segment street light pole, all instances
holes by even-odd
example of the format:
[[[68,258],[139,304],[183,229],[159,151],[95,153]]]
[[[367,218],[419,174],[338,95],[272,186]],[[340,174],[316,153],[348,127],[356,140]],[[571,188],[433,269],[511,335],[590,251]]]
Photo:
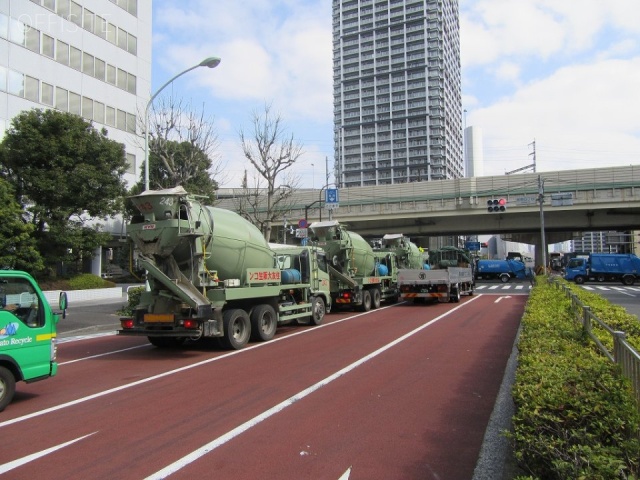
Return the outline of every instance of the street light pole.
[[[149,190],[150,185],[149,184],[149,136],[148,132],[149,126],[149,110],[153,101],[161,91],[179,77],[198,67],[214,68],[219,65],[221,59],[217,57],[208,57],[198,64],[191,67],[177,74],[160,87],[151,97],[146,106],[145,111],[145,187],[145,191]]]

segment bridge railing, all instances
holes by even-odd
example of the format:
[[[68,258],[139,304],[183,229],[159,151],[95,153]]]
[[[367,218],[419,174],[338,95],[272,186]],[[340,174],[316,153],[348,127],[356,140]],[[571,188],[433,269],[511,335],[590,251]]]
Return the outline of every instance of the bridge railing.
[[[590,307],[581,302],[568,286],[552,279],[549,279],[559,288],[561,288],[570,299],[572,311],[576,313],[576,319],[582,322],[584,331],[594,342],[606,357],[620,366],[622,374],[630,380],[638,407],[640,408],[640,355],[626,340],[626,336],[624,332],[614,330],[595,315],[593,313]],[[593,322],[595,322],[612,336],[613,344],[613,348],[611,352],[592,331]]]

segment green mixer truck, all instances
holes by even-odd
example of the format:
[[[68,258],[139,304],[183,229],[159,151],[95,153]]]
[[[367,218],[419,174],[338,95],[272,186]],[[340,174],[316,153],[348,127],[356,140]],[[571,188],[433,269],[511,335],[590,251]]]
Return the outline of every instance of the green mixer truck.
[[[401,234],[385,236],[385,242],[376,250],[363,238],[358,234],[348,230],[336,220],[315,222],[310,225],[311,234],[311,242],[325,251],[329,262],[330,286],[332,301],[336,307],[351,308],[366,311],[380,307],[382,301],[390,303],[396,302],[400,296],[397,286],[397,271],[399,267],[399,258],[402,263],[417,268],[422,264],[421,255],[416,246]]]
[[[148,288],[143,292],[132,316],[121,319],[120,335],[146,335],[152,344],[161,347],[176,346],[188,339],[220,338],[224,346],[231,349],[241,349],[249,340],[268,341],[275,335],[277,326],[292,323],[319,325],[330,308],[329,277],[323,250],[313,246],[282,250],[273,249],[254,225],[232,211],[204,205],[180,187],[162,190],[148,190],[130,199],[138,212],[127,227],[127,232],[135,248],[140,266],[147,271]]]

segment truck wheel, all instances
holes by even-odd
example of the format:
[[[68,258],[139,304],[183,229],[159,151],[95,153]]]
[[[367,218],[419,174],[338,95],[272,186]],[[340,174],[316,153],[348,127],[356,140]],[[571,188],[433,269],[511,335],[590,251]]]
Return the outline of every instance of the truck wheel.
[[[632,275],[624,275],[622,278],[622,283],[625,285],[630,286],[634,284],[635,282],[635,277]]]
[[[364,290],[362,293],[362,304],[360,305],[360,309],[361,311],[366,312],[370,310],[372,302],[371,295],[369,290]]]
[[[380,289],[376,288],[371,291],[372,299],[372,309],[376,309],[380,308],[381,304],[381,293]]]
[[[13,398],[15,391],[15,379],[11,371],[4,367],[0,367],[0,411],[4,410],[5,407],[10,403]]]
[[[313,297],[312,302],[312,315],[309,317],[311,325],[317,326],[322,324],[324,316],[326,312],[326,308],[324,300],[322,297]]]
[[[510,280],[510,275],[505,273],[501,274],[500,275],[500,281],[503,283],[508,283]]]
[[[223,343],[226,348],[237,350],[242,348],[248,343],[251,333],[251,323],[248,315],[243,309],[231,309],[224,312],[223,317],[224,334],[223,339]]]
[[[183,338],[170,337],[166,337],[148,336],[147,338],[152,345],[159,348],[173,348],[179,346],[183,344],[185,339]]]
[[[460,292],[459,288],[452,288],[450,297],[450,301],[454,302],[455,303],[459,303],[460,301]]]
[[[277,327],[277,317],[274,309],[271,305],[265,304],[258,305],[253,308],[250,315],[251,329],[251,339],[259,341],[266,341],[270,340],[274,337]]]
[[[605,280],[605,276],[603,275],[598,275],[597,277],[597,281],[600,282],[604,282]]]
[[[575,277],[574,280],[576,284],[583,284],[585,280],[585,278],[583,276],[579,275]]]

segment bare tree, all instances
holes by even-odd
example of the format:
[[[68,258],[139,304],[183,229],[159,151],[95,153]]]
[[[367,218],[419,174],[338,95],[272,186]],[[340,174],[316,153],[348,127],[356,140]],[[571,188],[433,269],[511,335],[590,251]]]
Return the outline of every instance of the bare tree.
[[[284,217],[291,209],[293,192],[299,187],[300,176],[287,170],[293,167],[303,153],[302,147],[294,138],[293,134],[286,134],[281,115],[271,112],[271,105],[265,104],[263,112],[254,111],[252,115],[253,132],[251,137],[247,136],[243,130],[240,131],[240,138],[244,155],[254,168],[256,173],[249,186],[250,180],[246,172],[243,181],[243,189],[245,193],[239,203],[240,214],[243,215],[259,227],[267,240],[271,240],[272,225],[276,219]]]
[[[206,195],[213,199],[213,191],[226,181],[223,164],[218,152],[219,142],[212,117],[205,117],[204,104],[200,111],[193,110],[190,104],[173,97],[160,97],[153,106],[150,113],[149,127],[150,183],[152,188],[166,188],[181,185],[195,193]]]

